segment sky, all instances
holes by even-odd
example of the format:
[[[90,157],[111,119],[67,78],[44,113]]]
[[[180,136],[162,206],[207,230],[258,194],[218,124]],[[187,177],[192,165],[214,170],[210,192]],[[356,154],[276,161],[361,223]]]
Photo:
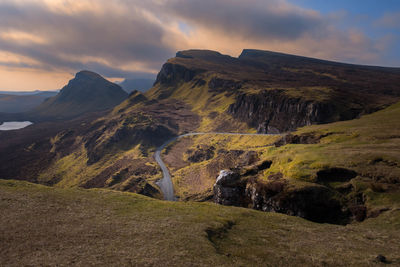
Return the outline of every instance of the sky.
[[[118,81],[127,78],[154,78],[167,59],[175,56],[176,51],[190,49],[205,49],[214,50],[236,57],[246,48],[275,51],[350,63],[400,67],[400,0],[245,0],[60,0],[0,0],[0,91],[24,91],[61,89],[78,71],[85,69],[94,71],[113,81]]]

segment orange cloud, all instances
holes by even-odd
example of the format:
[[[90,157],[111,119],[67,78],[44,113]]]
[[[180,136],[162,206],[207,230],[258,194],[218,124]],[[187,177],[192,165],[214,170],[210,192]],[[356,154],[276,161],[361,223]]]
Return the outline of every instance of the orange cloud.
[[[20,80],[39,79],[36,83],[32,80],[31,90],[61,87],[61,78],[66,82],[71,74],[82,69],[90,69],[108,77],[121,78],[144,77],[154,77],[167,58],[174,56],[175,51],[194,48],[216,50],[236,57],[245,48],[271,50],[327,59],[355,63],[378,64],[390,44],[389,38],[375,39],[369,38],[364,32],[349,28],[345,30],[335,27],[335,21],[341,20],[340,16],[327,18],[315,11],[294,5],[285,0],[250,0],[246,1],[232,0],[87,0],[76,1],[69,0],[1,0],[0,5],[0,74]],[[11,79],[0,81],[0,89],[19,88]],[[388,16],[385,21],[392,21],[393,17]],[[28,83],[22,87],[26,90]]]

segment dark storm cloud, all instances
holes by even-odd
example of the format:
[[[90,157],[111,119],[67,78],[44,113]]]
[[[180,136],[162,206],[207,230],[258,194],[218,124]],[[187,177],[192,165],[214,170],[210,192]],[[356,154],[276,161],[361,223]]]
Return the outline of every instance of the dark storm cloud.
[[[139,62],[147,68],[152,69],[157,69],[163,61],[174,54],[175,50],[163,44],[162,39],[166,33],[164,28],[158,24],[150,21],[144,17],[142,13],[133,9],[127,14],[117,14],[112,12],[99,14],[89,11],[72,14],[65,14],[53,12],[44,5],[31,4],[19,5],[0,3],[0,33],[15,32],[25,32],[45,38],[45,43],[32,43],[28,44],[8,38],[0,38],[0,49],[32,58],[42,63],[43,68],[58,67],[75,69],[84,68],[87,64],[82,63],[85,58],[89,57],[103,59],[110,63],[113,67],[108,66],[99,62],[90,64],[98,69],[108,70],[118,76],[118,64],[127,64],[131,62]],[[133,76],[134,72],[121,71],[119,72]]]
[[[69,0],[0,0],[0,51],[6,51],[32,59],[37,63],[0,63],[3,65],[37,68],[50,71],[59,70],[70,72],[89,69],[109,77],[141,77],[154,76],[166,59],[173,56],[178,49],[190,49],[199,44],[200,48],[205,45],[212,50],[223,36],[229,46],[223,52],[237,50],[250,47],[241,47],[233,42],[229,43],[229,38],[250,41],[249,44],[268,49],[273,42],[285,45],[293,45],[296,51],[303,51],[311,55],[318,50],[320,55],[334,58],[332,50],[343,58],[342,50],[355,47],[346,54],[357,55],[371,50],[371,47],[361,47],[362,43],[352,41],[351,34],[334,30],[331,22],[314,11],[306,10],[290,4],[285,0],[149,0],[101,0],[91,1],[81,0],[77,1]],[[201,42],[196,41],[196,29],[202,29]],[[188,27],[179,32],[179,23]],[[27,33],[31,36],[18,36],[18,33]],[[82,3],[86,8],[78,9]],[[208,30],[216,34],[209,35]],[[325,42],[323,46],[319,45],[321,41]]]
[[[171,0],[167,2],[168,11],[178,16],[187,21],[191,22],[195,25],[199,25],[213,29],[219,30],[231,35],[236,35],[257,40],[270,38],[281,40],[290,40],[295,39],[305,34],[320,34],[326,23],[317,13],[306,11],[288,4],[284,1],[278,0],[272,0],[268,1],[262,0],[250,0],[246,1],[230,0],[204,0],[200,1],[194,0]]]

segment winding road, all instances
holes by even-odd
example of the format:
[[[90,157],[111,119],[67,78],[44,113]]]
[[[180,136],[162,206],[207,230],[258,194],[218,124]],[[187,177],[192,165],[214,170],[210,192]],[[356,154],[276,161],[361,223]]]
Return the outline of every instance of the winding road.
[[[179,139],[183,137],[208,134],[217,135],[232,135],[255,136],[269,136],[280,135],[278,134],[268,134],[246,133],[238,133],[216,132],[197,132],[193,133],[189,133],[177,136],[166,141],[166,142],[156,149],[154,156],[156,161],[160,167],[163,173],[163,178],[156,183],[160,188],[164,196],[164,199],[168,201],[175,201],[176,199],[174,195],[173,185],[172,181],[171,176],[168,169],[163,161],[161,157],[161,152],[165,147]]]

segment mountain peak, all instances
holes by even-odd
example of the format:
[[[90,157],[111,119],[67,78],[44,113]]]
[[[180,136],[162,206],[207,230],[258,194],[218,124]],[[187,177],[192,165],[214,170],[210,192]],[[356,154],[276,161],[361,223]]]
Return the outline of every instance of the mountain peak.
[[[196,58],[205,59],[219,57],[226,57],[217,51],[207,50],[192,49],[190,50],[179,51],[176,53],[176,57],[179,58]]]
[[[83,70],[76,73],[75,78],[78,79],[84,78],[85,79],[105,79],[102,76],[94,72],[86,70]]]
[[[69,118],[81,115],[87,112],[99,111],[109,109],[117,105],[127,98],[128,94],[118,85],[107,80],[98,74],[87,70],[84,70],[77,73],[75,77],[68,82],[57,95],[49,99],[41,105],[36,108],[35,112],[42,117]]]

